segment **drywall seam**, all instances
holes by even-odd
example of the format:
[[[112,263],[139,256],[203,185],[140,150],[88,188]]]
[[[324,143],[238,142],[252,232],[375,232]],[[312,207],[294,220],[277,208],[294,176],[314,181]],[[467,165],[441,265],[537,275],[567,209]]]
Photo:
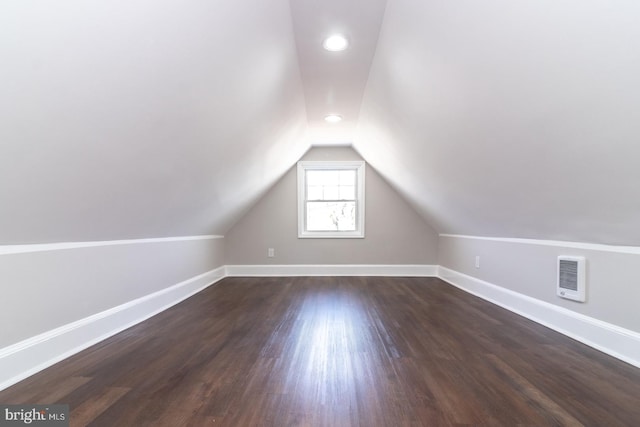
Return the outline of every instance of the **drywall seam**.
[[[343,265],[226,265],[226,274],[231,277],[250,276],[359,276],[402,276],[425,277],[437,277],[437,265],[348,265]]]
[[[203,240],[220,239],[224,237],[219,235],[202,235],[200,236],[183,236],[175,237],[153,238],[122,240],[98,241],[76,242],[66,242],[38,244],[10,245],[0,245],[0,255],[49,251],[69,249],[93,247],[103,246],[124,245],[135,244],[152,243],[171,242],[184,241]]]
[[[640,368],[640,334],[630,330],[533,298],[439,265],[438,272],[438,277],[454,286],[565,335],[618,359]]]
[[[222,266],[191,278],[169,287],[123,304],[11,345],[0,350],[0,391],[48,367],[161,312],[201,291],[225,277],[225,268]]]

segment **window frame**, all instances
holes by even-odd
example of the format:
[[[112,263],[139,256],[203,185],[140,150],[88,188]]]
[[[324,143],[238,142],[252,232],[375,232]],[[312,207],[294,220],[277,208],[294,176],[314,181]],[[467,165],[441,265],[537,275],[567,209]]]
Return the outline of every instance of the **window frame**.
[[[298,238],[365,238],[365,161],[298,161],[297,166],[298,208]],[[327,230],[329,231],[310,231],[306,229],[306,212],[307,194],[306,172],[310,170],[356,170],[355,198],[356,206],[356,214],[355,219],[356,225],[355,230],[351,231]]]

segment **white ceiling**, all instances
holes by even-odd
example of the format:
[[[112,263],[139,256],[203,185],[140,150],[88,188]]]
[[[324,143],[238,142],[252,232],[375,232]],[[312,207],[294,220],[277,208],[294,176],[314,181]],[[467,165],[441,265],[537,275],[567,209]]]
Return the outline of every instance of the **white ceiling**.
[[[351,143],[440,232],[486,236],[521,237],[640,245],[640,3],[630,0],[592,1],[572,0],[524,2],[501,0],[447,2],[432,0],[269,0],[219,0],[57,1],[0,2],[0,244],[114,239],[224,233],[312,144]],[[352,45],[345,52],[326,52],[321,48],[322,38],[335,31],[346,33]],[[322,119],[329,112],[345,116],[343,124],[328,125]]]
[[[360,108],[384,13],[386,0],[291,0],[291,9],[301,75],[303,83],[311,141],[314,145],[351,144],[357,124]],[[344,34],[349,42],[349,49],[339,52],[325,51],[322,46],[323,41],[330,34]],[[341,115],[344,120],[338,124],[327,124],[324,120],[325,116],[333,113]]]

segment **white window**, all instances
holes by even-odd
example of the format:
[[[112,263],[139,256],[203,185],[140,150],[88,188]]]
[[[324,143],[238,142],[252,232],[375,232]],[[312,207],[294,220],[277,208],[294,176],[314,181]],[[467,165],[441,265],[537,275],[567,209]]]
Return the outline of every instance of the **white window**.
[[[300,161],[298,165],[298,237],[303,238],[364,238],[364,161],[354,161],[329,162],[321,161]]]

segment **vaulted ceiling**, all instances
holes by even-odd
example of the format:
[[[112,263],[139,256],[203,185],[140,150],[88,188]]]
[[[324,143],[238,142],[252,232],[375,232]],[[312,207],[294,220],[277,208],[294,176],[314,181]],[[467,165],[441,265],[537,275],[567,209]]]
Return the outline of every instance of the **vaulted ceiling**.
[[[26,0],[0,3],[0,244],[117,239],[224,233],[312,145],[351,144],[441,233],[583,241],[640,246],[640,5],[633,1],[542,0],[537,2],[406,0],[245,0],[58,1]],[[345,34],[351,43],[346,52],[323,51],[322,38],[336,31]],[[322,120],[329,112],[343,115],[343,123],[331,125]]]

